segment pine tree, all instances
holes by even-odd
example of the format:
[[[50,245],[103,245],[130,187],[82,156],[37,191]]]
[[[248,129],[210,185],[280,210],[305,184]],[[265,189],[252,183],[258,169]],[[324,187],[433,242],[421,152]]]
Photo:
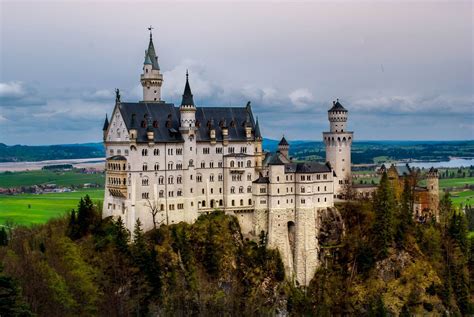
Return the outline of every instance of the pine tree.
[[[389,183],[387,174],[384,171],[380,183],[374,198],[374,203],[373,205],[375,213],[375,220],[373,228],[374,242],[374,248],[378,253],[379,257],[383,258],[387,256],[389,247],[392,245],[394,232],[393,224],[395,205],[395,199],[393,191]]]
[[[3,226],[0,230],[0,246],[4,246],[8,245],[8,236],[6,231],[4,227]]]
[[[115,230],[114,241],[116,248],[120,251],[124,253],[128,253],[129,250],[128,245],[130,239],[129,236],[129,232],[125,227],[121,217],[119,217],[117,221],[115,223]]]
[[[135,264],[140,268],[145,268],[147,263],[148,258],[148,254],[145,239],[141,225],[140,219],[137,219],[134,229],[133,236],[132,253]]]
[[[413,227],[413,195],[412,188],[407,177],[405,177],[404,182],[404,188],[402,193],[401,200],[399,207],[399,220],[395,237],[396,238],[397,246],[401,248],[405,245],[406,240],[407,236],[411,231]]]

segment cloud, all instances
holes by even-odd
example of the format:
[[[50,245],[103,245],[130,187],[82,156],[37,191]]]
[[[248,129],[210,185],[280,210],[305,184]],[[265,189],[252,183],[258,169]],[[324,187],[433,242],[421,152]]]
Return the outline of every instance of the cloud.
[[[295,90],[289,94],[289,97],[293,105],[300,109],[304,109],[305,108],[313,103],[314,103],[314,98],[312,93],[307,89],[298,89],[296,90]]]
[[[111,89],[100,89],[94,91],[88,92],[84,92],[82,95],[82,99],[90,101],[103,101],[114,102],[115,98],[115,91]]]
[[[12,82],[0,83],[0,98],[16,98],[24,96],[26,92],[22,82]]]
[[[366,97],[352,101],[349,105],[350,109],[358,112],[386,114],[424,114],[435,115],[458,114],[474,115],[474,100],[473,96],[434,95],[429,96],[413,95],[396,95],[394,96],[388,96]]]

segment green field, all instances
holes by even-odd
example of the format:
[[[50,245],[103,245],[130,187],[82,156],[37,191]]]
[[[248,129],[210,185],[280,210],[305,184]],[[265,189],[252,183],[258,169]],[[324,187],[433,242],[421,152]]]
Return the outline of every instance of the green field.
[[[440,179],[439,182],[440,188],[455,187],[461,188],[465,186],[467,184],[474,184],[474,177],[467,177],[463,178],[458,178],[444,179]]]
[[[79,186],[88,183],[94,183],[104,186],[104,174],[84,174],[74,170],[70,171],[59,171],[37,170],[34,171],[8,172],[0,173],[0,187],[7,188],[45,184],[55,184],[61,186]]]
[[[0,224],[10,221],[16,224],[27,225],[44,223],[53,217],[62,215],[66,212],[77,207],[80,198],[88,194],[93,201],[103,200],[104,189],[89,189],[74,192],[60,193],[36,194],[25,194],[10,196],[0,196]]]
[[[466,190],[468,191],[456,192],[451,193],[451,199],[454,205],[458,206],[462,204],[462,205],[471,204],[469,205],[474,205],[474,190]]]

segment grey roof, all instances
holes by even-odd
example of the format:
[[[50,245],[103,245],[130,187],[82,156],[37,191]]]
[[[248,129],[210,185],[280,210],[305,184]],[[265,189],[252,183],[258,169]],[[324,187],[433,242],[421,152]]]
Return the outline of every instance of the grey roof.
[[[276,152],[267,154],[264,160],[263,164],[264,166],[269,165],[284,165],[291,162],[283,154],[278,151]]]
[[[299,163],[291,163],[285,164],[285,173],[324,173],[331,172],[331,168],[328,165],[315,162],[301,162]]]
[[[346,110],[339,102],[339,99],[336,100],[338,101],[333,101],[333,105],[331,109],[328,110],[328,112],[336,111],[340,111],[347,112],[347,108]]]
[[[147,53],[152,63],[152,69],[159,70],[160,70],[160,67],[159,67],[157,54],[156,54],[152,38],[152,34],[150,32],[150,39],[148,48]]]
[[[106,131],[108,129],[109,123],[107,113],[106,116],[103,127],[103,131]]]
[[[179,130],[180,122],[180,113],[179,108],[170,103],[148,103],[144,102],[134,103],[123,102],[117,105],[128,130],[132,128],[137,129],[137,142],[148,142],[146,134],[148,123],[148,119],[151,115],[153,122],[154,142],[184,142]],[[246,141],[245,123],[249,109],[246,107],[196,107],[196,141],[210,141],[210,128],[212,121],[215,123],[213,127],[216,133],[216,141],[222,141],[222,129],[226,126],[228,130],[228,141]],[[253,118],[253,114],[249,112],[251,126],[255,131],[255,122]]]
[[[188,77],[188,73],[186,70],[186,82],[184,92],[183,92],[181,105],[192,106],[194,106],[194,102],[193,97],[189,83]]]
[[[258,179],[254,181],[253,182],[253,183],[268,184],[269,182],[269,177],[263,177],[261,174]]]
[[[396,169],[399,176],[402,176],[406,174],[406,175],[410,175],[412,171],[409,165],[407,163],[406,165],[400,166],[395,166]]]
[[[288,146],[289,144],[285,138],[284,135],[278,145],[281,146]]]
[[[115,155],[117,156],[113,156],[106,159],[108,160],[126,160],[126,157],[119,155]]]
[[[150,57],[147,50],[146,52],[145,50],[145,58],[144,65],[153,65],[151,61]]]
[[[255,128],[255,136],[256,138],[260,138],[261,140],[262,136],[260,130],[258,120],[258,116],[257,118]]]

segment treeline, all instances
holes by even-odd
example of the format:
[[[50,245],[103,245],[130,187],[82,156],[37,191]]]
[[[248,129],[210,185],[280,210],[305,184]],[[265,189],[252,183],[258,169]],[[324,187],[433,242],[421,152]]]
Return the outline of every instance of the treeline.
[[[60,145],[38,146],[32,146],[16,145],[10,146],[0,143],[0,162],[15,162],[34,161],[51,160],[68,159],[89,158],[104,157],[105,153],[102,144],[76,145]]]
[[[45,225],[28,228],[20,227],[0,235],[7,246],[0,247],[0,259],[3,271],[0,275],[0,315],[15,316],[104,316],[187,316],[191,315],[254,316],[272,316],[277,314],[292,316],[359,316],[468,315],[473,313],[472,298],[472,283],[474,275],[474,245],[468,238],[467,229],[472,217],[455,211],[447,194],[440,202],[440,219],[425,218],[423,223],[414,221],[411,211],[413,207],[413,187],[406,182],[403,193],[397,198],[384,174],[375,197],[369,200],[350,201],[339,206],[345,226],[345,235],[340,246],[322,250],[321,265],[308,287],[298,287],[286,280],[283,264],[277,251],[267,249],[267,236],[263,232],[255,242],[243,238],[236,218],[217,211],[200,217],[194,224],[183,223],[166,226],[144,233],[138,220],[132,233],[125,229],[122,219],[101,218],[100,209],[86,196],[68,217],[51,221]]]

